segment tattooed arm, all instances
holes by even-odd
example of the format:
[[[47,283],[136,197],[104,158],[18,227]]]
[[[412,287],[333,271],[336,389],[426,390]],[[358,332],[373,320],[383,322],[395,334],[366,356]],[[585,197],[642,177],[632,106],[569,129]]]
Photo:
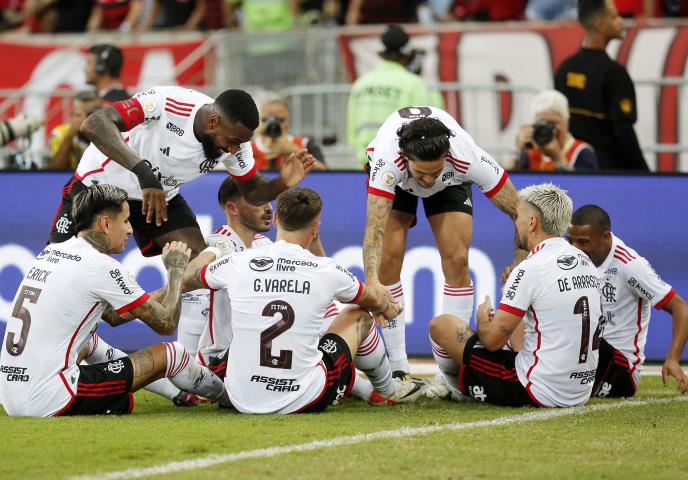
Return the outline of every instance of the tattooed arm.
[[[386,198],[368,193],[367,204],[366,225],[364,237],[363,249],[364,271],[367,284],[372,286],[380,284],[378,275],[381,261],[382,253],[383,238],[392,207],[392,199]]]
[[[207,265],[217,259],[216,254],[210,249],[206,249],[190,262],[186,268],[183,277],[182,292],[186,292],[201,289],[207,289],[201,278],[201,270]]]
[[[520,201],[517,190],[509,178],[499,192],[490,199],[494,205],[510,217],[515,222],[517,214],[516,215],[516,210]],[[516,231],[514,233],[514,266],[521,262],[528,255],[528,251],[520,248]]]
[[[159,294],[163,297],[159,302],[151,298],[139,306],[132,309],[130,313],[141,320],[157,333],[163,335],[170,335],[177,329],[181,308],[181,288],[184,271],[188,263],[191,252],[183,242],[173,242],[166,245],[163,251],[163,261],[168,273],[168,282],[166,288]]]
[[[315,158],[304,149],[292,154],[281,164],[279,176],[271,180],[259,174],[254,174],[249,180],[237,182],[239,189],[246,200],[253,205],[260,206],[275,199],[281,192],[300,183],[315,165]]]
[[[363,289],[360,296],[355,304],[368,311],[374,314],[380,314],[387,320],[395,318],[400,314],[403,308],[401,304],[397,302],[391,295],[387,289],[370,288],[363,284]]]
[[[143,121],[144,115],[138,100],[131,99],[115,103],[120,107],[110,106],[85,118],[80,130],[97,147],[99,151],[137,176],[142,192],[142,214],[146,216],[147,223],[152,223],[154,215],[158,227],[167,219],[167,205],[163,188],[159,180],[152,171],[150,164],[140,157],[123,139],[120,133],[129,130]]]
[[[477,328],[477,333],[481,342],[485,348],[491,351],[496,351],[502,349],[506,344],[510,337],[518,327],[522,320],[522,318],[514,314],[499,309],[496,313],[492,310],[491,300],[489,296],[486,296],[485,301],[478,308],[476,316]]]

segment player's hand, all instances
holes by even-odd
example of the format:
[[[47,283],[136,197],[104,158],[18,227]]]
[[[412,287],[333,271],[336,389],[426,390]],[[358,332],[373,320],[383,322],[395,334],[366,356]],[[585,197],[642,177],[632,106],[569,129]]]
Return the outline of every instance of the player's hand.
[[[494,316],[494,311],[492,305],[491,299],[489,295],[487,295],[483,303],[478,307],[477,314],[477,321],[487,321],[489,322],[493,320]]]
[[[157,227],[161,225],[168,220],[167,211],[167,204],[164,190],[160,188],[147,188],[142,190],[142,215],[146,216],[146,223],[152,223],[154,216]]]
[[[403,305],[396,300],[391,294],[388,289],[383,287],[384,289],[384,294],[388,305],[386,310],[382,312],[383,317],[387,320],[391,320],[396,318],[400,315],[403,310]]]
[[[504,268],[504,269],[501,274],[501,283],[504,285],[507,281],[514,267],[513,265],[509,265]]]
[[[165,245],[162,252],[162,260],[165,267],[168,271],[172,269],[179,269],[184,270],[189,262],[191,254],[191,250],[186,243],[179,241],[174,241]]]
[[[675,378],[677,382],[677,391],[682,394],[688,393],[688,378],[685,373],[681,368],[677,360],[667,359],[664,363],[662,370],[662,378],[664,386],[667,387],[669,383],[669,375]]]
[[[295,153],[292,153],[282,164],[280,168],[280,178],[287,188],[291,188],[301,182],[314,166],[316,160],[305,148]]]

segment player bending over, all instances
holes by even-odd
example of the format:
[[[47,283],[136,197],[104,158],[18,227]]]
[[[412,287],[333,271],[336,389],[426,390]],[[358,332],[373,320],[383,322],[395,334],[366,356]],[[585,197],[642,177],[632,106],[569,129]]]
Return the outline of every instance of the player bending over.
[[[226,384],[232,405],[242,413],[289,413],[322,411],[334,401],[346,397],[352,388],[356,366],[366,373],[376,391],[394,403],[415,401],[422,393],[422,384],[394,378],[384,347],[369,311],[392,318],[399,313],[400,305],[379,290],[370,290],[346,270],[327,257],[316,257],[306,249],[318,237],[322,202],[318,194],[312,190],[299,188],[286,191],[277,198],[277,241],[273,244],[248,250],[215,260],[216,251],[203,252],[189,267],[185,276],[185,288],[226,289],[230,297],[232,339],[228,354]],[[320,338],[320,330],[332,299],[357,305],[361,308],[348,308],[338,315],[325,335]]]
[[[644,351],[652,306],[670,312],[673,322],[673,334],[670,348],[662,369],[663,383],[668,386],[668,377],[673,376],[677,381],[677,388],[680,393],[688,392],[688,378],[679,365],[680,359],[688,338],[688,306],[681,296],[656,273],[648,261],[611,232],[611,221],[607,212],[595,205],[585,205],[574,212],[567,234],[570,243],[587,254],[597,268],[601,281],[602,304],[606,319],[603,339],[600,344],[600,359],[593,391],[593,396],[608,397],[626,397],[634,395],[638,386],[644,358]]]
[[[70,208],[74,196],[89,185],[103,183],[116,185],[126,190],[131,208],[131,222],[135,239],[144,257],[158,255],[165,244],[172,241],[183,241],[191,248],[193,259],[206,245],[194,214],[179,192],[181,185],[205,174],[221,162],[233,177],[239,181],[239,187],[249,202],[258,205],[271,201],[282,191],[300,182],[313,166],[315,160],[305,149],[291,155],[284,163],[277,178],[270,181],[256,172],[250,141],[258,124],[258,110],[251,96],[243,90],[227,90],[214,99],[194,90],[173,86],[159,86],[138,93],[132,98],[112,105],[88,117],[82,126],[82,132],[93,142],[85,152],[74,175],[63,189],[61,202],[52,225],[50,243],[62,242],[75,234]]]
[[[471,184],[475,183],[494,205],[514,219],[518,200],[515,188],[504,170],[491,156],[481,149],[448,113],[433,107],[407,107],[391,114],[368,147],[369,171],[366,227],[363,251],[366,282],[370,288],[387,288],[396,299],[403,304],[403,291],[400,277],[408,232],[415,224],[418,199],[422,197],[424,209],[438,246],[445,280],[442,312],[470,321],[473,312],[474,290],[469,273],[468,254],[472,236],[472,217]],[[402,316],[387,323],[383,333],[395,375],[404,376],[409,370],[405,340],[405,320]]]
[[[434,356],[452,391],[485,402],[508,406],[536,406],[563,407],[583,404],[589,399],[594,381],[602,329],[602,314],[597,270],[585,253],[568,244],[562,236],[572,216],[572,202],[563,190],[551,184],[529,186],[520,191],[521,200],[517,210],[516,227],[520,247],[531,251],[528,257],[515,267],[504,287],[502,300],[496,312],[492,310],[489,296],[477,311],[477,332],[473,332],[464,319],[445,314],[430,320],[430,336]],[[519,353],[502,349],[523,319],[526,323],[524,346]]]
[[[168,335],[174,332],[178,323],[183,272],[188,263],[190,252],[184,243],[174,242],[163,249],[163,261],[168,273],[168,285],[150,295],[143,291],[128,271],[110,255],[122,252],[131,231],[126,191],[117,187],[103,184],[87,187],[75,197],[72,210],[77,236],[57,245],[49,245],[39,254],[24,278],[15,296],[12,316],[7,324],[0,363],[0,396],[7,414],[14,416],[50,416],[130,413],[133,408],[133,392],[165,376],[179,389],[210,398],[226,399],[223,382],[206,368],[196,363],[178,342],[160,343],[118,359],[93,365],[77,365],[78,355],[96,328],[101,316],[114,326],[138,317],[160,335]]]

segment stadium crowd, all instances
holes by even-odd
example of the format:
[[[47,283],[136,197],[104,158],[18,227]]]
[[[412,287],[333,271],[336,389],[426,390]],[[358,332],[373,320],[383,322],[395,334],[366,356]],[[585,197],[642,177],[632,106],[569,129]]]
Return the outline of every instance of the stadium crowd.
[[[118,30],[124,32],[157,29],[212,30],[224,28],[239,28],[247,31],[288,29],[308,25],[344,25],[398,23],[428,23],[462,21],[568,20],[576,18],[576,0],[269,0],[195,0],[191,1],[169,0],[3,0],[0,5],[0,30],[16,30],[28,32],[73,32]],[[688,3],[665,0],[614,0],[622,17],[688,16]]]

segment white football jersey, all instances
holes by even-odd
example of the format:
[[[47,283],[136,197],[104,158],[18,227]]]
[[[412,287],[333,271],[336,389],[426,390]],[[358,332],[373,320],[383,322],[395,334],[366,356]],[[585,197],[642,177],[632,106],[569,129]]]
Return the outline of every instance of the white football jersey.
[[[123,138],[139,157],[149,162],[154,173],[161,183],[168,201],[178,194],[180,186],[211,170],[221,161],[234,178],[244,181],[252,177],[256,170],[250,142],[242,143],[237,154],[224,154],[213,160],[206,158],[201,144],[193,132],[194,120],[199,107],[215,102],[212,98],[194,90],[173,86],[161,86],[137,93],[131,99],[113,104],[121,113],[130,130],[123,134]],[[141,200],[142,195],[138,180],[135,174],[107,157],[91,144],[84,153],[75,173],[76,178],[88,186],[98,182],[116,185],[126,190],[130,199]]]
[[[0,392],[5,410],[11,415],[50,416],[67,407],[76,396],[80,372],[76,362],[79,351],[96,328],[106,304],[110,304],[120,315],[145,302],[149,297],[116,259],[101,253],[81,237],[74,237],[62,243],[49,245],[39,254],[24,278],[14,299],[12,315],[7,324],[0,360]]]
[[[533,399],[541,405],[553,407],[575,406],[586,402],[590,397],[598,363],[598,350],[601,333],[600,321],[602,314],[599,286],[600,281],[595,266],[584,253],[572,246],[564,238],[550,238],[537,245],[525,260],[514,269],[505,285],[499,309],[525,318],[525,336],[523,349],[518,353],[515,362],[518,378]]]
[[[180,321],[180,326],[200,333],[200,338],[197,347],[199,361],[206,366],[211,356],[220,354],[228,348],[231,341],[231,310],[229,304],[229,299],[225,290],[216,291],[205,289],[200,289],[183,294]],[[229,249],[236,253],[246,249],[271,244],[271,240],[263,235],[256,234],[251,245],[246,245],[235,231],[228,225],[224,225],[206,237],[207,246],[216,247],[220,246],[224,250]]]
[[[239,411],[247,413],[289,413],[299,410],[317,398],[324,391],[326,375],[321,353],[318,347],[320,330],[333,299],[346,303],[356,302],[364,287],[357,278],[329,257],[317,257],[300,246],[282,241],[273,244],[230,255],[214,262],[204,268],[201,275],[206,286],[213,289],[227,289],[231,303],[231,326],[233,336],[229,350],[227,372],[225,382],[231,402]]]
[[[368,193],[394,199],[396,185],[407,192],[420,197],[428,197],[452,185],[460,185],[467,182],[475,183],[487,197],[492,197],[499,191],[507,180],[508,174],[492,157],[477,145],[467,132],[462,129],[453,117],[446,112],[436,107],[406,107],[390,115],[380,128],[376,136],[367,148],[370,169]],[[455,134],[450,140],[450,150],[445,163],[444,169],[430,188],[423,188],[408,171],[406,162],[400,152],[397,131],[403,125],[415,119],[425,117],[437,118]]]
[[[646,259],[642,257],[633,249],[625,245],[621,239],[613,235],[611,252],[597,270],[601,279],[601,289],[603,308],[607,322],[605,326],[603,338],[612,346],[623,353],[628,362],[628,367],[637,387],[640,379],[640,373],[644,359],[644,352],[652,306],[660,310],[676,295],[676,291],[662,280]]]

